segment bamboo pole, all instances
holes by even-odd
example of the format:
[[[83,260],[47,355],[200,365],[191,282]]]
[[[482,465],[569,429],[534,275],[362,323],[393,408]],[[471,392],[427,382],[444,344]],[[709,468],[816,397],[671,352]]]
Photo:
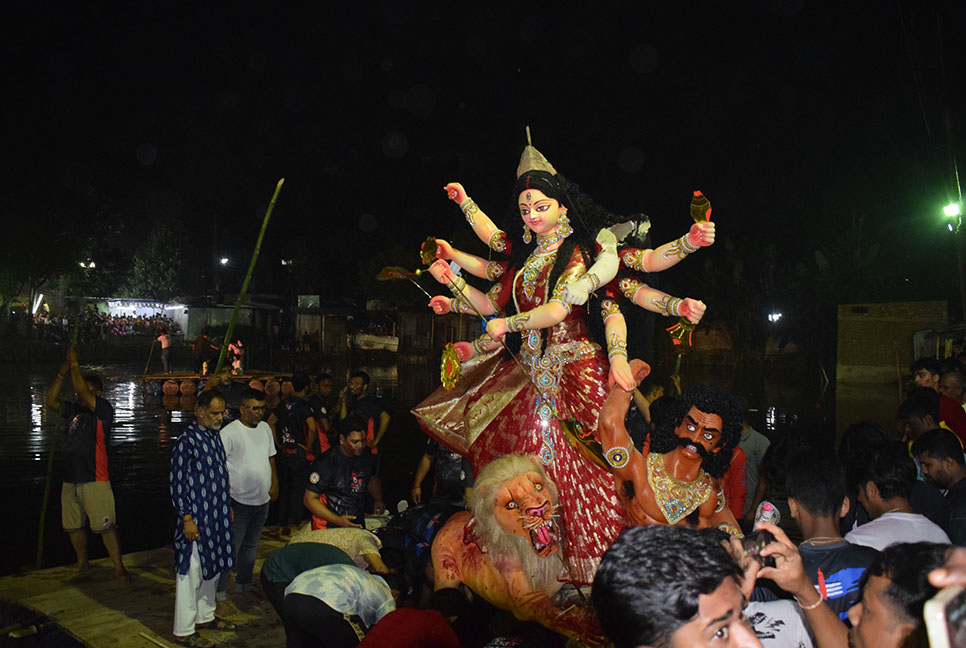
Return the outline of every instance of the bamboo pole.
[[[37,550],[35,562],[35,569],[40,569],[42,565],[45,535],[45,524],[52,479],[56,441],[56,435],[49,451],[44,490],[42,498],[39,526],[37,536]]]
[[[277,197],[284,182],[284,177],[277,182],[275,190],[268,206],[247,273],[236,301],[232,317],[224,339],[214,373],[220,373],[227,355],[228,346],[231,341],[234,328],[237,322],[241,304],[246,294],[248,286],[260,251],[260,247],[270,219]]]
[[[152,343],[149,354],[144,371],[142,375],[142,379],[146,375],[149,369],[151,360],[153,355],[153,350],[158,339],[154,339]]]
[[[55,434],[52,440],[48,460],[45,478],[45,484],[42,498],[38,531],[37,536],[37,549],[35,561],[35,569],[40,569],[42,566],[43,550],[44,549],[46,516],[51,488],[52,476],[56,451],[59,437]],[[79,322],[75,326],[70,347],[76,349],[78,340]]]

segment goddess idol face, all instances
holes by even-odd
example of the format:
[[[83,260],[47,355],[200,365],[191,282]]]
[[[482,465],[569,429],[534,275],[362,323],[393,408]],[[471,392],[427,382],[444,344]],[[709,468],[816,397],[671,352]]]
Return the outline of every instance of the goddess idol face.
[[[567,210],[556,199],[550,198],[541,191],[536,189],[524,189],[519,196],[519,206],[521,217],[525,226],[539,236],[545,236],[557,229],[560,217]]]

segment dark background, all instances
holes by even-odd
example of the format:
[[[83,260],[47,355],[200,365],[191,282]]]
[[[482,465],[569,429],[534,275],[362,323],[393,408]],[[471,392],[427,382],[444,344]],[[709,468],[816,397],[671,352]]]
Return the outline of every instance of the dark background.
[[[668,285],[708,301],[710,319],[736,317],[728,305],[781,310],[810,309],[812,301],[959,298],[954,246],[940,209],[957,195],[954,154],[962,149],[964,3],[927,0],[820,2],[805,0],[760,1],[649,3],[645,7],[606,3],[473,3],[469,8],[397,2],[296,4],[282,3],[10,3],[3,23],[5,170],[2,177],[8,253],[0,271],[12,272],[36,258],[72,270],[83,238],[89,250],[114,250],[117,260],[132,256],[158,221],[178,230],[191,278],[184,292],[210,291],[215,258],[230,256],[223,284],[239,285],[264,211],[278,177],[286,177],[256,274],[255,290],[322,293],[323,301],[366,297],[369,268],[383,262],[416,267],[418,243],[430,233],[482,251],[440,188],[458,179],[497,222],[503,222],[526,124],[551,162],[602,204],[620,213],[651,214],[655,245],[680,235],[688,227],[687,200],[697,187],[712,199],[720,244],[668,274]],[[412,288],[413,305],[425,300]]]

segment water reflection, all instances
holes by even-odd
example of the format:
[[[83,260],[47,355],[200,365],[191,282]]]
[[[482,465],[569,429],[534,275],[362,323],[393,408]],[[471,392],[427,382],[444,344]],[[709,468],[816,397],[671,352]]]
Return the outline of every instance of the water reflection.
[[[116,424],[110,443],[110,472],[115,495],[123,549],[129,551],[158,547],[169,542],[173,520],[168,491],[168,472],[172,443],[193,417],[194,394],[173,393],[147,392],[137,378],[144,366],[107,365],[93,368],[106,377],[105,396],[115,406]],[[34,561],[37,527],[49,453],[59,441],[64,421],[44,408],[45,393],[57,370],[56,364],[0,372],[3,395],[0,402],[0,486],[7,495],[7,511],[13,520],[23,520],[25,532],[5,537],[5,551],[0,553],[0,573],[8,573]],[[818,378],[799,370],[758,371],[755,375],[741,377],[731,368],[692,368],[685,375],[686,385],[705,381],[725,387],[744,397],[761,415],[751,423],[773,438],[793,431],[807,434],[821,443],[832,443],[838,430],[857,420],[874,419],[890,430],[895,429],[896,390],[894,386],[840,386],[837,396],[820,391]],[[439,384],[439,369],[435,358],[419,365],[361,365],[371,378],[370,390],[381,399],[393,419],[382,445],[384,452],[383,482],[388,503],[408,496],[411,479],[423,451],[425,439],[408,410]],[[56,458],[47,517],[45,565],[66,564],[74,558],[60,526],[60,465]],[[328,368],[340,389],[345,383],[350,371],[343,364]],[[68,380],[62,395],[73,397]],[[98,543],[91,543],[92,552],[103,551]]]

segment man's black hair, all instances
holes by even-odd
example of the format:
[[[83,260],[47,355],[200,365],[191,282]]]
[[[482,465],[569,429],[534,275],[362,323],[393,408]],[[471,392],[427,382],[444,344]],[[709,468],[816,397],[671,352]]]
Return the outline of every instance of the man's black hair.
[[[917,477],[916,466],[909,454],[906,445],[900,442],[884,442],[873,444],[866,449],[862,465],[857,467],[855,476],[858,480],[854,486],[863,486],[870,481],[878,488],[881,499],[886,500],[896,497],[909,498]]]
[[[884,428],[874,421],[862,421],[850,425],[844,432],[839,444],[838,455],[845,469],[847,487],[851,490],[859,483],[864,463],[864,453],[869,446],[875,443],[886,442],[890,439]]]
[[[883,576],[891,581],[885,591],[886,597],[892,602],[896,612],[903,617],[902,621],[910,623],[919,628],[923,626],[923,608],[926,601],[937,593],[938,589],[928,583],[928,574],[932,570],[943,566],[949,545],[925,542],[897,543],[885,548],[863,575],[860,589],[864,589],[870,576]]]
[[[911,366],[911,372],[914,373],[923,368],[932,374],[938,374],[940,364],[938,360],[932,357],[921,357],[914,362]]]
[[[254,388],[248,387],[242,391],[241,396],[241,401],[243,402],[247,400],[262,401],[266,401],[266,395],[264,391],[258,390]]]
[[[839,460],[830,452],[826,450],[807,449],[793,452],[786,463],[785,480],[788,499],[795,499],[799,506],[812,515],[837,519],[847,492],[844,468]]]
[[[224,402],[225,400],[223,395],[216,389],[202,391],[197,398],[195,408],[207,409],[215,398],[220,399]]]
[[[845,430],[840,441],[838,454],[843,463],[847,463],[855,454],[862,453],[871,443],[884,442],[890,440],[888,435],[883,427],[874,421],[861,421],[848,426]]]
[[[962,366],[956,358],[946,358],[939,362],[938,371],[940,378],[946,374],[951,373],[957,373],[960,377],[960,382],[962,382]]]
[[[310,383],[310,377],[304,372],[294,373],[291,379],[294,392],[298,393],[303,392]]]
[[[457,588],[444,588],[434,591],[427,602],[427,608],[437,610],[444,618],[448,620],[453,617],[457,620],[462,619],[468,615],[470,611],[470,603],[466,596]]]
[[[402,575],[394,573],[385,574],[379,573],[380,574],[375,574],[383,579],[389,586],[391,590],[396,590],[402,593],[403,598],[408,594],[408,585],[405,579]]]
[[[94,391],[101,392],[103,391],[103,381],[97,374],[84,374],[83,378],[85,382],[89,383]]]
[[[666,376],[661,372],[653,369],[641,382],[638,387],[639,391],[646,396],[652,391],[658,388],[666,389]]]
[[[695,385],[686,389],[682,395],[677,398],[663,419],[657,422],[657,426],[652,438],[651,452],[667,453],[678,447],[678,438],[675,433],[675,428],[680,425],[692,406],[705,413],[719,415],[722,421],[721,437],[719,441],[720,451],[704,458],[702,466],[707,473],[714,477],[722,477],[730,464],[733,452],[739,441],[743,422],[743,414],[737,400],[728,392],[721,388],[709,385]]]
[[[354,415],[351,415],[344,419],[339,426],[339,437],[345,437],[354,432],[361,432],[365,435],[367,431],[367,422],[358,416]]]
[[[944,369],[940,376],[940,381],[948,376],[950,376],[954,378],[960,390],[966,387],[966,376],[959,366],[957,361],[950,359],[956,362],[956,367]]]
[[[316,383],[320,383],[324,380],[333,380],[333,379],[332,375],[326,372],[323,372],[316,377]]]
[[[631,648],[642,645],[664,648],[670,645],[672,635],[697,614],[700,595],[713,593],[728,577],[740,578],[742,570],[720,542],[720,535],[716,529],[696,529],[680,526],[651,525],[627,528],[603,555],[594,580],[591,597],[605,634],[619,648]]]
[[[387,547],[385,546],[380,549],[380,555],[387,568],[393,573],[403,574],[406,562],[405,553],[400,549],[396,547]]]
[[[927,387],[916,387],[900,405],[897,413],[899,420],[906,420],[912,418],[924,418],[929,414],[938,425],[940,420],[940,395],[932,389]]]
[[[359,370],[354,372],[350,375],[350,379],[355,378],[361,378],[365,386],[368,386],[370,383],[370,378],[367,372]]]
[[[933,459],[942,460],[948,458],[953,460],[961,466],[966,466],[966,461],[963,454],[963,447],[958,438],[953,432],[942,428],[938,428],[926,432],[913,442],[912,453],[915,458],[924,453]]]

